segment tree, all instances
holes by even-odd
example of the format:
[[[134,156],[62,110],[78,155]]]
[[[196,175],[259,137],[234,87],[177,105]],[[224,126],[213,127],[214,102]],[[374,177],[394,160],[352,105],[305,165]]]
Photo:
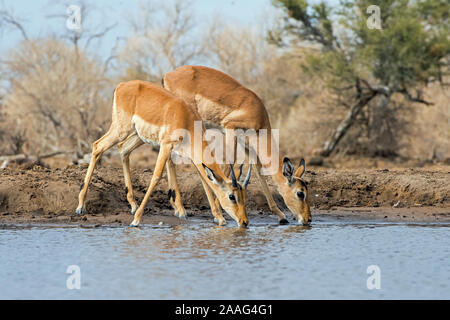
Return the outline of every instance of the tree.
[[[292,47],[305,46],[316,49],[314,53],[309,54],[301,69],[305,72],[323,77],[338,98],[338,102],[347,106],[348,112],[329,139],[324,144],[320,154],[328,157],[348,131],[355,123],[364,108],[368,108],[375,102],[379,109],[388,106],[394,94],[401,94],[409,101],[427,105],[433,104],[424,98],[421,89],[432,82],[438,81],[443,85],[448,72],[450,48],[449,29],[449,20],[450,4],[445,0],[425,0],[419,1],[397,0],[342,0],[336,11],[323,2],[311,6],[306,0],[275,0],[274,4],[283,10],[284,16],[280,26],[270,31],[268,35],[269,41],[281,47]],[[380,13],[381,29],[373,28],[368,23],[370,14],[366,14],[369,6],[377,5],[372,14]]]
[[[90,51],[91,45],[96,41],[100,41],[115,25],[104,27],[100,25],[92,26],[88,17],[93,8],[81,2],[80,7],[84,27],[78,30],[61,29],[62,33],[58,35],[39,37],[30,37],[21,19],[9,9],[0,7],[0,28],[18,30],[24,39],[14,48],[0,57],[0,93],[2,100],[0,106],[0,130],[7,133],[0,137],[0,154],[6,154],[7,159],[18,160],[40,159],[62,153],[70,153],[75,162],[91,150],[91,142],[99,138],[106,128],[111,108],[112,83],[107,74],[107,65],[112,56],[104,61],[94,58]],[[64,14],[51,14],[47,18],[59,18],[64,22],[68,16]],[[60,2],[58,10],[66,14],[67,5]]]
[[[264,28],[244,28],[227,24],[223,21],[217,19],[210,25],[206,40],[207,46],[206,51],[209,63],[225,73],[229,74],[237,79],[246,86],[252,87],[257,86],[264,76],[265,66],[269,61],[273,62],[277,57],[277,53],[274,46],[269,45],[264,38]]]
[[[192,63],[202,57],[205,51],[205,43],[198,29],[199,25],[195,19],[192,10],[192,4],[187,1],[176,0],[164,4],[151,2],[141,3],[137,15],[129,15],[128,20],[132,31],[119,55],[119,69],[125,69],[124,79],[141,79],[160,83],[162,76],[166,73],[180,66]]]
[[[74,151],[81,157],[90,150],[90,142],[96,140],[104,130],[111,105],[111,85],[100,64],[81,53],[75,50],[64,42],[56,39],[37,39],[22,42],[15,50],[11,51],[2,64],[1,76],[8,81],[8,92],[4,98],[4,109],[10,121],[16,128],[20,128],[25,132],[27,152],[33,154],[46,153],[60,151]]]

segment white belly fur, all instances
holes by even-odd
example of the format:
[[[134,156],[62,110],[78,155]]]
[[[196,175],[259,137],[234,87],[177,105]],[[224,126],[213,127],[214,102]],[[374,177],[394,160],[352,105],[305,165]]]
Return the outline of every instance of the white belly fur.
[[[165,132],[165,126],[158,126],[149,124],[136,115],[133,115],[132,121],[135,127],[137,133],[139,137],[143,142],[157,146],[159,146],[163,135]]]

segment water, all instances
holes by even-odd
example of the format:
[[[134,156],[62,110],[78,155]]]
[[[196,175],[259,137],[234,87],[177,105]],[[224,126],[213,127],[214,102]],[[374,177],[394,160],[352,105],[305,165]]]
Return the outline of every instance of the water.
[[[91,228],[46,226],[28,227],[3,227],[0,231],[0,299],[231,299],[432,299],[450,299],[450,270],[449,265],[450,249],[449,224],[397,224],[366,222],[347,222],[327,220],[315,221],[312,227],[292,226],[279,226],[272,219],[255,221],[247,231],[233,227],[217,227],[209,222],[199,220],[198,223],[172,227],[147,225],[140,228],[116,227]],[[81,290],[67,290],[66,281],[72,275],[65,272],[70,264],[80,266]],[[366,268],[376,264],[380,269],[380,289],[369,290],[366,283],[369,276]]]

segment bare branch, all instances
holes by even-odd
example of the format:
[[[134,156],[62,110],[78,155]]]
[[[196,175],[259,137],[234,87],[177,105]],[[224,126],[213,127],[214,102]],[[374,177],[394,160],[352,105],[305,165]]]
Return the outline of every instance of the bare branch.
[[[114,60],[118,58],[119,56],[119,54],[117,54],[117,50],[119,45],[120,40],[124,40],[124,38],[122,37],[116,37],[115,44],[111,49],[109,57],[107,58],[106,59],[103,64],[103,68],[104,72],[107,72],[109,64]]]
[[[118,24],[119,23],[114,23],[114,24],[107,27],[100,32],[99,32],[88,37],[88,38],[84,47],[84,48],[86,51],[89,46],[91,41],[95,39],[98,39],[103,37],[111,30],[115,28]]]
[[[382,94],[386,96],[390,96],[392,94],[392,90],[389,87],[380,85],[378,86],[373,86],[368,83],[365,79],[357,78],[363,83],[364,83],[369,90],[377,93]]]
[[[205,48],[202,39],[195,35],[195,30],[200,26],[194,18],[192,10],[192,6],[189,1],[175,0],[169,4],[165,4],[160,6],[152,6],[152,3],[141,3],[140,12],[135,16],[128,16],[128,22],[134,31],[126,40],[127,42],[120,53],[118,61],[122,68],[126,69],[129,73],[126,77],[138,78],[153,81],[153,79],[160,79],[163,74],[181,65],[192,63],[194,59],[204,56]]]
[[[401,89],[403,90],[397,91],[402,94],[406,99],[410,101],[424,104],[428,106],[430,105],[434,105],[434,103],[430,102],[429,102],[421,98],[421,96],[420,92],[418,92],[416,97],[414,97],[405,89]]]
[[[0,11],[0,26],[2,23],[6,24],[11,25],[16,28],[20,31],[24,40],[28,40],[29,39],[27,33],[17,17],[13,17],[15,16],[10,12],[5,9],[1,10]]]

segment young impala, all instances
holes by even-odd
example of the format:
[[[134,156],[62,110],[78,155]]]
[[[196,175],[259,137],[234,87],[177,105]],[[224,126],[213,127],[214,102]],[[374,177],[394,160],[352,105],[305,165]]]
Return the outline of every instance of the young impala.
[[[269,136],[268,143],[271,144],[271,127],[268,114],[263,103],[257,95],[226,74],[214,69],[200,66],[182,66],[166,74],[162,81],[163,87],[196,108],[201,117],[205,122],[224,129],[252,129],[258,132],[265,129]],[[307,224],[311,223],[311,216],[306,182],[301,179],[305,171],[305,161],[302,159],[297,170],[288,158],[284,158],[282,162],[279,156],[275,154],[277,162],[276,169],[272,174],[272,179],[289,209],[296,217],[299,223]],[[259,148],[257,152],[256,174],[269,205],[271,211],[278,215],[279,223],[283,224],[288,223],[283,213],[277,206],[268,187],[265,177],[260,172],[261,168],[270,167],[273,163],[269,146],[266,150],[269,162],[266,158],[262,159]],[[228,175],[228,166],[224,171]]]
[[[140,222],[147,202],[153,190],[159,181],[166,163],[170,189],[169,194],[172,203],[178,210],[178,214],[181,218],[185,217],[185,212],[181,203],[174,165],[170,158],[172,151],[178,146],[177,152],[181,155],[191,159],[198,172],[210,203],[213,215],[220,223],[224,218],[216,207],[214,201],[214,194],[218,199],[220,204],[231,217],[241,226],[247,227],[248,219],[244,203],[246,194],[245,188],[248,184],[250,176],[250,170],[241,188],[234,174],[230,180],[217,163],[213,161],[206,166],[203,162],[203,153],[207,145],[201,138],[200,146],[194,146],[194,139],[187,139],[188,143],[182,143],[190,136],[194,136],[194,121],[201,121],[201,117],[196,110],[190,107],[181,99],[164,89],[154,84],[142,81],[129,81],[118,85],[114,93],[111,127],[107,133],[93,144],[92,157],[79,196],[79,203],[76,213],[81,214],[85,212],[85,197],[96,163],[105,151],[117,144],[122,158],[126,186],[128,190],[127,198],[132,207],[132,211],[135,215],[131,226],[137,226]],[[132,151],[144,143],[159,143],[160,149],[152,178],[148,189],[140,206],[136,205],[133,198],[129,165],[129,156]],[[194,152],[201,152],[200,161],[193,161],[196,156]],[[184,136],[180,136],[180,132],[184,132]],[[202,134],[205,129],[201,126]]]

